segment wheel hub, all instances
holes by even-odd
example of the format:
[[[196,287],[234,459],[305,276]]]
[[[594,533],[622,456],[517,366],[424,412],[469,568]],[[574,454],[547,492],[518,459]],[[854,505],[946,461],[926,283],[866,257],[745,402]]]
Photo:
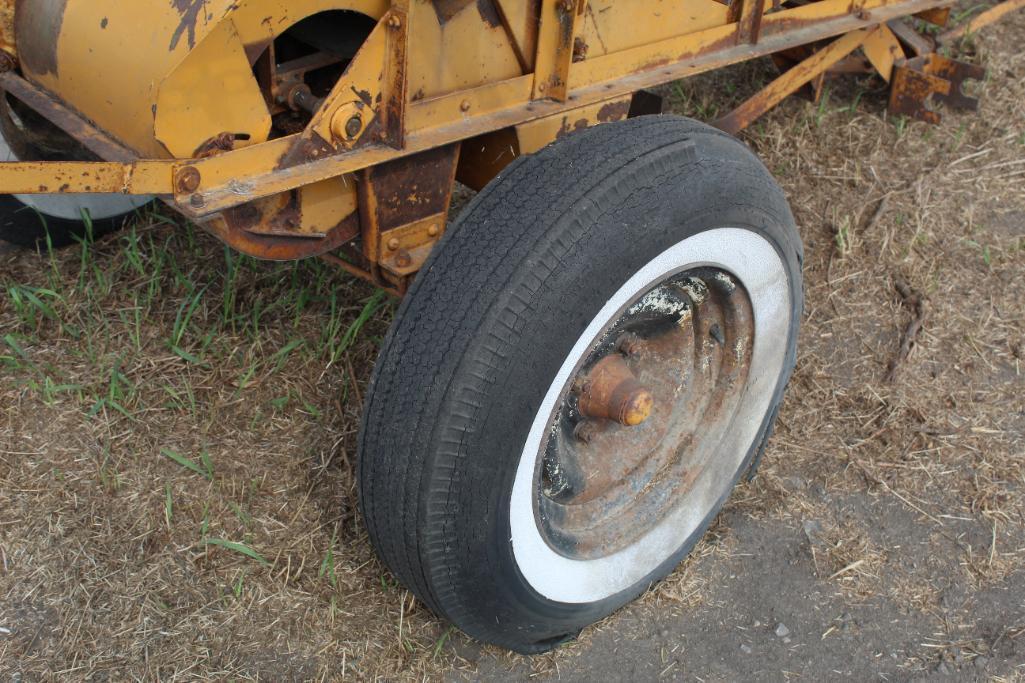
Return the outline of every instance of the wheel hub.
[[[751,299],[745,289],[725,270],[703,267],[676,274],[648,290],[624,310],[578,368],[550,422],[534,498],[539,526],[548,544],[560,554],[577,560],[605,557],[637,541],[690,496],[701,493],[694,488],[703,469],[712,461],[736,414],[747,383],[753,349],[754,327]]]

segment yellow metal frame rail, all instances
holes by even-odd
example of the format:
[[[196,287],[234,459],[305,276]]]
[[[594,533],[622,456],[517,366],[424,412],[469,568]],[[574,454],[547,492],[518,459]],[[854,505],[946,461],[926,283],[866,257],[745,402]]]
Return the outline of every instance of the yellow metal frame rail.
[[[123,158],[113,141],[96,151],[109,162],[0,163],[0,189],[7,194],[105,192],[161,195],[194,220],[260,199],[498,130],[628,95],[642,89],[732,64],[837,36],[844,36],[812,64],[818,71],[784,75],[772,104],[795,86],[785,79],[810,79],[833,63],[829,58],[843,56],[877,34],[891,20],[951,5],[951,0],[823,0],[767,12],[772,0],[744,0],[732,23],[576,62],[572,59],[573,39],[585,3],[581,0],[543,0],[534,73],[433,98],[411,102],[401,79],[406,40],[415,27],[407,25],[406,0],[394,3],[374,31],[381,36],[377,51],[361,63],[362,49],[338,87],[348,87],[373,78],[366,88],[381,94],[388,106],[383,125],[368,142],[297,156],[297,145],[316,131],[329,139],[342,137],[347,112],[336,99],[328,96],[305,132],[199,159],[140,160]],[[764,102],[750,106],[726,127],[735,131],[766,107]],[[11,72],[2,75],[1,87],[25,90],[34,88]],[[73,134],[75,126],[89,126],[66,110],[58,124]],[[382,49],[392,65],[381,68]],[[1019,5],[1024,0],[1010,0],[1004,5]],[[377,69],[365,68],[373,57]]]

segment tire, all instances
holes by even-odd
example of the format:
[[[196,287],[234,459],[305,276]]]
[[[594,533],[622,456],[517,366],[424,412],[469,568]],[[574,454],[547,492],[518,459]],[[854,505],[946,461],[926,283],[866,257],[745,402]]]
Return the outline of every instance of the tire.
[[[152,201],[152,197],[130,196],[115,194],[80,194],[76,195],[0,195],[0,240],[29,248],[46,246],[48,234],[50,243],[54,247],[66,246],[89,236],[95,238],[119,229],[138,208]],[[0,92],[0,161],[43,161],[61,159],[92,160],[96,158],[70,137],[4,93]]]
[[[800,237],[782,192],[756,157],[741,143],[703,124],[676,117],[643,117],[581,131],[511,165],[471,202],[431,257],[399,309],[368,390],[359,448],[360,505],[372,543],[387,567],[429,607],[471,636],[527,655],[550,650],[632,600],[670,572],[699,540],[766,439],[795,361],[802,296]],[[594,415],[603,362],[648,383],[655,407],[637,427]],[[627,461],[641,463],[603,489],[588,486]],[[664,387],[682,383],[699,389],[667,393]]]

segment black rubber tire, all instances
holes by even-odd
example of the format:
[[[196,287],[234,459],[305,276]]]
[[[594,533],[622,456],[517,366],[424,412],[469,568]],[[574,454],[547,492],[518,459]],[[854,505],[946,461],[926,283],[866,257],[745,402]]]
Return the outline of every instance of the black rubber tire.
[[[44,215],[10,195],[0,195],[0,240],[22,247],[32,249],[46,247],[48,233],[50,245],[55,248],[66,247],[88,237],[90,230],[84,221],[59,218]],[[120,230],[131,217],[136,215],[132,212],[108,219],[92,221],[91,236],[95,239]]]
[[[696,532],[653,572],[623,592],[590,604],[555,603],[538,594],[521,576],[510,546],[509,496],[516,464],[541,400],[571,348],[594,315],[637,269],[668,247],[715,224],[758,231],[774,245],[786,267],[793,307],[784,367],[760,432],[732,483],[744,474],[768,433],[794,364],[802,298],[801,284],[802,245],[785,197],[766,169],[742,143],[698,122],[675,117],[643,117],[581,131],[511,165],[470,203],[429,260],[400,307],[386,339],[368,391],[360,439],[358,469],[360,504],[372,543],[388,568],[428,606],[471,636],[522,653],[544,652],[574,637],[584,627],[608,615],[666,576],[693,547],[726,500],[725,495]]]

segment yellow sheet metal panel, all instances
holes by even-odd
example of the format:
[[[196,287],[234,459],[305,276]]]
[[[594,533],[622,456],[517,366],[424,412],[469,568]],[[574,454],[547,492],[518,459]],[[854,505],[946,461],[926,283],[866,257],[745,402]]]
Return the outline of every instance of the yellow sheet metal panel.
[[[15,0],[0,0],[0,49],[12,54],[16,53],[16,45],[14,27],[14,10]]]
[[[585,57],[601,56],[721,25],[727,22],[728,8],[725,4],[712,0],[590,0],[587,5],[579,33],[577,53]]]
[[[154,110],[161,85],[192,51],[226,20],[232,21],[251,64],[270,41],[302,19],[319,12],[334,9],[350,9],[377,18],[388,8],[388,0],[177,0],[19,0],[16,27],[21,62],[27,77],[54,93],[143,156],[166,157],[170,153],[156,140]],[[197,99],[212,98],[224,89],[221,83],[211,81]]]
[[[497,9],[491,0],[437,0],[433,2],[416,1],[410,7],[409,75],[408,92],[414,101],[520,76],[523,72]]]
[[[155,112],[156,118],[155,129],[156,137],[176,158],[192,157],[203,143],[222,133],[228,133],[243,141],[240,145],[260,143],[268,139],[271,127],[271,116],[245,53],[245,49],[232,21],[228,19],[219,24],[160,85]]]

